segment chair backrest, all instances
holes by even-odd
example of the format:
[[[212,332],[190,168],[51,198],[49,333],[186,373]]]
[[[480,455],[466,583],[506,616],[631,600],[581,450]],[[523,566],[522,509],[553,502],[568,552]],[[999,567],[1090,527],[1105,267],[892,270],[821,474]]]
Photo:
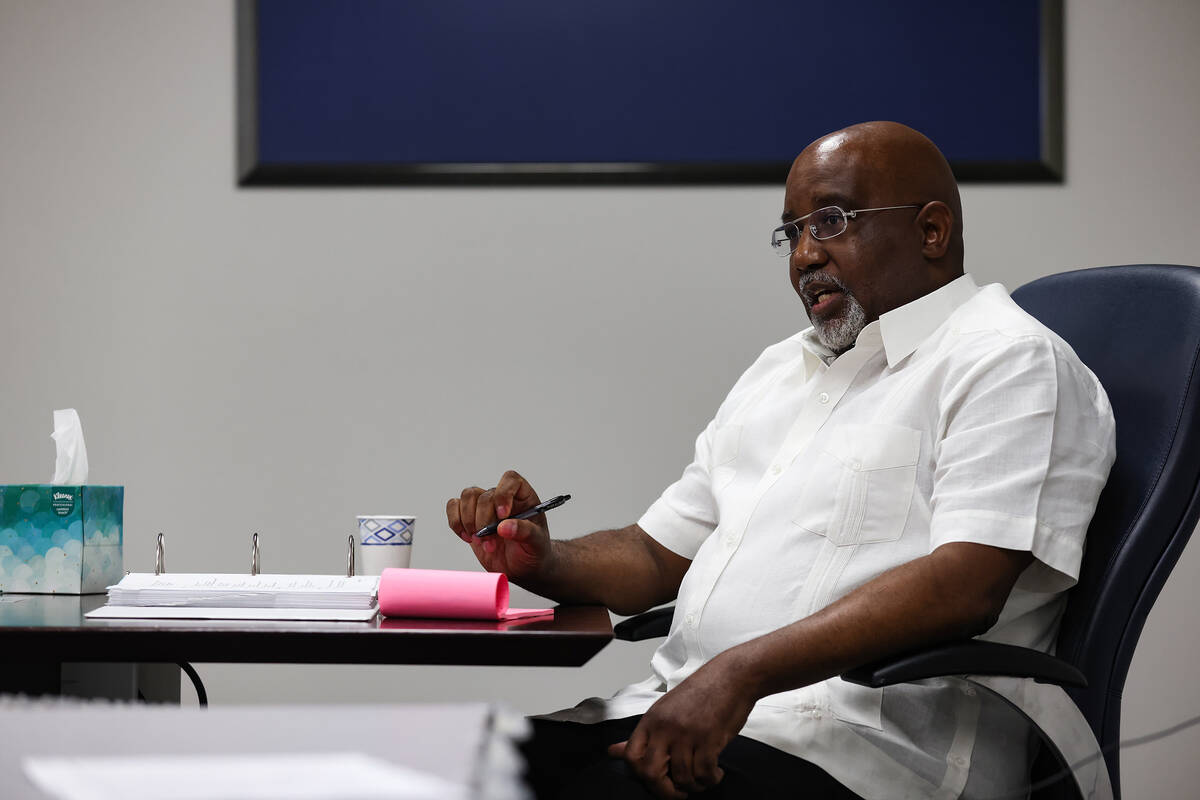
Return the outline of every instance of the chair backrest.
[[[1149,611],[1198,521],[1200,502],[1200,268],[1166,265],[1132,265],[1085,269],[1046,277],[1022,286],[1011,294],[1017,303],[1068,342],[1106,388],[1116,419],[1117,456],[1089,529],[1079,583],[1070,592],[1057,643],[1057,655],[1078,667],[1088,678],[1089,688],[1069,691],[1107,751],[1106,758],[1115,791],[1119,792],[1120,699],[1132,655]]]

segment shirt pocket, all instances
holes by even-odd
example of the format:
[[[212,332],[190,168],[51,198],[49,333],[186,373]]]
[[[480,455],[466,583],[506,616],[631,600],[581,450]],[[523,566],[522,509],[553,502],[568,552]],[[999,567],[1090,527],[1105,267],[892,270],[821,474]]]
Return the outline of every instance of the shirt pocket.
[[[792,519],[793,523],[808,531],[826,537],[839,546],[895,541],[902,534],[912,500],[922,435],[918,430],[886,424],[847,424],[831,429],[816,450],[813,461],[805,471],[807,477]]]
[[[742,425],[723,425],[716,428],[714,432],[710,460],[710,473],[712,484],[715,488],[721,488],[731,482],[736,472],[737,460],[739,454],[742,431]]]

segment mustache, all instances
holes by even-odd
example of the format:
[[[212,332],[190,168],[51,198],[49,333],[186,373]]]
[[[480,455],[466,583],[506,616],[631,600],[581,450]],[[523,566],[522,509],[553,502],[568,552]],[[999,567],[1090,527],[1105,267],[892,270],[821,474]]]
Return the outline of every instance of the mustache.
[[[841,280],[826,272],[822,271],[800,274],[797,280],[798,289],[804,291],[811,282],[819,281],[836,286],[841,291],[848,295],[852,294]]]

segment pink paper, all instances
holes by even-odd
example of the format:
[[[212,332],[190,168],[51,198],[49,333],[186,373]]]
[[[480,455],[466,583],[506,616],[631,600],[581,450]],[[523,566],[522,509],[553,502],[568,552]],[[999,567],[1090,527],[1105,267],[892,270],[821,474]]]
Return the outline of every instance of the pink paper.
[[[393,617],[505,620],[553,614],[553,609],[508,609],[509,591],[507,576],[497,573],[401,568],[383,569],[378,590],[380,609],[384,616]]]

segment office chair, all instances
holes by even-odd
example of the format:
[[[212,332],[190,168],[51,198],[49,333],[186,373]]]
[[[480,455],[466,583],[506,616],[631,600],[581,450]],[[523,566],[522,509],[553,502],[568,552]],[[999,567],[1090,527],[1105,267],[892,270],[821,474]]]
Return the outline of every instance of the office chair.
[[[1011,296],[1023,308],[1067,341],[1105,387],[1116,419],[1117,455],[1090,526],[1078,584],[1070,590],[1053,656],[1023,648],[974,640],[944,645],[863,666],[844,673],[842,679],[872,688],[944,676],[962,676],[999,696],[1030,719],[1043,732],[1043,751],[1071,769],[1075,786],[1060,782],[1032,795],[1038,797],[1120,798],[1119,757],[1121,695],[1131,659],[1147,616],[1200,517],[1200,268],[1170,265],[1131,265],[1084,269],[1041,278],[1017,289]],[[673,609],[665,607],[617,624],[616,637],[634,641],[666,634]],[[1032,780],[1059,769],[1043,756],[1034,765]],[[1033,696],[1021,705],[1012,699],[1024,677]]]

